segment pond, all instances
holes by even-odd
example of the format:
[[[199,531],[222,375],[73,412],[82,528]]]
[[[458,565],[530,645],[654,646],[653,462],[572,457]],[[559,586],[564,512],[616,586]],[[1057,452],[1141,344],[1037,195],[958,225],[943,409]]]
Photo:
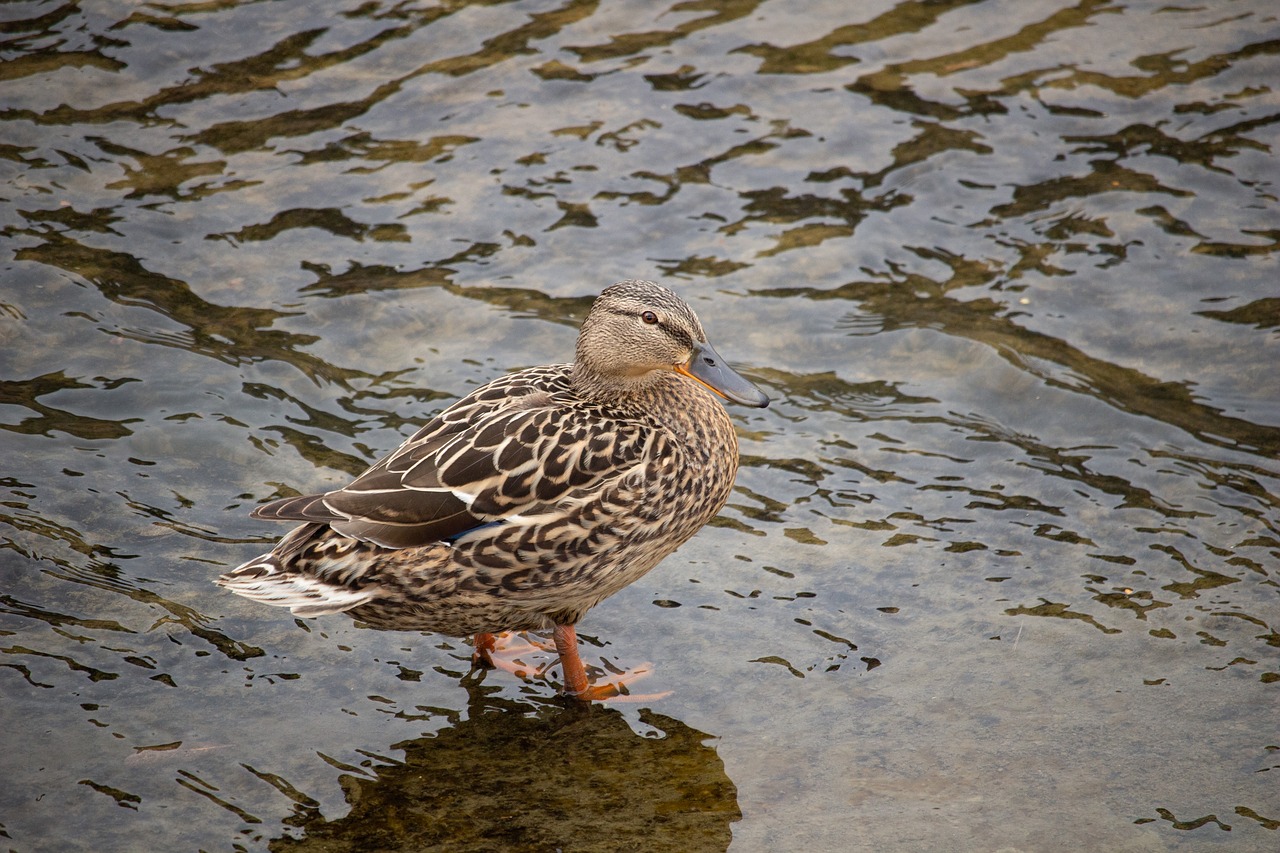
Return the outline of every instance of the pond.
[[[1280,841],[1280,69],[1280,18],[1273,3],[732,0],[717,2],[314,0],[159,2],[51,0],[0,6],[0,259],[0,708],[0,846],[22,851],[203,850],[1274,851]],[[340,615],[306,619],[226,593],[212,579],[267,549],[285,529],[247,516],[263,500],[341,486],[477,384],[525,366],[565,361],[593,295],[621,278],[653,278],[680,292],[698,312],[719,352],[774,398],[768,410],[730,406],[743,454],[735,491],[718,519],[650,574],[593,610],[579,626],[584,660],[606,670],[653,664],[637,700],[578,707],[558,696],[556,678],[473,671],[464,639],[373,630]]]

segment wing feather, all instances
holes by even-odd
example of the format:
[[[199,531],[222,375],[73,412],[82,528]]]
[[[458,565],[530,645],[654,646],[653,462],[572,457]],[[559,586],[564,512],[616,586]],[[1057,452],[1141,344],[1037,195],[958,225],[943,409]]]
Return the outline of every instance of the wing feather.
[[[250,512],[250,516],[259,519],[315,522],[327,522],[340,519],[324,503],[324,496],[325,495],[305,495],[281,499],[257,506]]]
[[[257,507],[251,515],[260,518],[328,523],[337,532],[389,548],[407,548],[459,537],[472,530],[524,514],[545,514],[565,499],[580,500],[627,473],[644,454],[650,438],[647,428],[596,406],[586,406],[569,391],[567,364],[515,373],[486,385],[446,409],[398,448],[344,488],[321,494],[282,499]]]

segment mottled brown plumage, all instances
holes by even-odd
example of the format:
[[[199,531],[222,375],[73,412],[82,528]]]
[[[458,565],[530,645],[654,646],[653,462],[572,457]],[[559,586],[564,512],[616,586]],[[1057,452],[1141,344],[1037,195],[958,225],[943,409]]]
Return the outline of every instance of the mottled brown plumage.
[[[443,411],[400,447],[341,490],[268,502],[254,510],[253,517],[302,522],[270,552],[220,577],[218,583],[241,595],[310,616],[343,612],[377,627],[461,635],[554,628],[570,692],[592,699],[574,644],[573,626],[592,606],[643,576],[711,519],[728,499],[739,460],[733,423],[709,389],[745,405],[766,406],[767,398],[720,361],[692,310],[672,292],[651,282],[627,281],[608,288],[598,297],[580,333],[574,363],[533,368],[494,380]]]

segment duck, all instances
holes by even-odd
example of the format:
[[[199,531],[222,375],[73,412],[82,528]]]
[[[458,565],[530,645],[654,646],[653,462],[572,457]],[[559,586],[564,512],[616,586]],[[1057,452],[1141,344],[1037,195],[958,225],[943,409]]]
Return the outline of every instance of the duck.
[[[730,496],[740,459],[735,427],[721,400],[756,408],[767,407],[770,398],[720,357],[692,308],[669,288],[638,278],[614,283],[597,295],[578,333],[573,362],[533,367],[496,378],[446,407],[396,449],[344,487],[329,492],[281,498],[254,507],[251,518],[296,524],[271,550],[220,576],[215,582],[234,593],[309,618],[342,613],[374,628],[473,637],[475,662],[492,667],[496,636],[504,632],[551,632],[567,695],[588,702],[626,694],[623,682],[591,683],[578,652],[576,626],[592,607],[643,577],[717,515]]]

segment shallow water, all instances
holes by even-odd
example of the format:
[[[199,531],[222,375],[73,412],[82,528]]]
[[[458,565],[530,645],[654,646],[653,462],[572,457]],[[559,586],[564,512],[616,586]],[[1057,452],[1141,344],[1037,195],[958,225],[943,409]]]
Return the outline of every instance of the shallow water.
[[[0,845],[19,850],[439,849],[444,850],[1274,850],[1280,837],[1280,383],[1279,18],[1272,3],[836,2],[218,2],[147,4],[103,1],[0,6],[1,59],[0,510]],[[736,492],[719,519],[647,578],[595,609],[581,625],[586,660],[617,667],[656,664],[639,688],[669,697],[584,710],[560,702],[553,681],[468,673],[469,646],[448,637],[368,631],[339,616],[307,621],[230,595],[210,583],[284,532],[246,516],[257,501],[342,484],[473,385],[520,366],[566,359],[591,295],[625,277],[657,278],[697,308],[718,349],[775,397],[767,411],[734,409],[744,455]]]

